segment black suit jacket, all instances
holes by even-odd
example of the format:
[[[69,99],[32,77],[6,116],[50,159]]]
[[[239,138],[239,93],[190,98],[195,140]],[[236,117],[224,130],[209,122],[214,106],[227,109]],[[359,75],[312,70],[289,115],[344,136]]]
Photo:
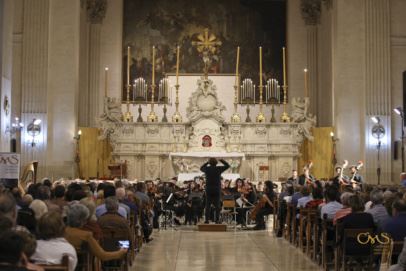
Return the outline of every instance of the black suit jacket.
[[[222,166],[212,166],[207,162],[201,166],[200,170],[205,173],[206,177],[206,193],[209,194],[220,193],[221,189],[221,174],[229,168],[230,166],[225,160],[221,159],[220,158],[220,162],[224,165]]]

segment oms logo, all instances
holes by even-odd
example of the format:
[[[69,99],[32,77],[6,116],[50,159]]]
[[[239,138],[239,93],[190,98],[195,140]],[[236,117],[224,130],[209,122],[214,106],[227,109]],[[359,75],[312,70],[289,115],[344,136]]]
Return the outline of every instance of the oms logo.
[[[368,232],[364,233],[359,233],[357,236],[357,242],[361,244],[374,244],[377,242],[383,245],[390,244],[391,240],[391,239],[387,233],[381,233],[378,235],[372,235]]]

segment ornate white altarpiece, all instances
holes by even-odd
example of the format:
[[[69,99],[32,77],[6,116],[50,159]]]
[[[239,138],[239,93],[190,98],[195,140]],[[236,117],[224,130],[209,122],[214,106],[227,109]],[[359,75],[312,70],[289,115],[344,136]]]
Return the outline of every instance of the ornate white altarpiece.
[[[118,161],[127,161],[129,179],[137,178],[141,180],[158,178],[166,179],[182,173],[191,173],[198,172],[200,167],[208,157],[215,157],[222,158],[229,162],[231,166],[227,173],[238,173],[255,181],[270,179],[275,180],[280,177],[288,177],[296,166],[299,155],[299,147],[305,137],[311,139],[311,128],[315,123],[315,118],[307,113],[308,105],[308,98],[292,98],[291,109],[292,122],[286,123],[278,122],[270,123],[269,121],[260,123],[252,122],[231,123],[230,119],[233,109],[233,89],[231,85],[227,90],[218,89],[209,75],[208,79],[198,77],[194,84],[185,87],[180,80],[182,86],[181,93],[181,112],[186,112],[181,123],[161,122],[125,122],[121,121],[122,112],[121,103],[113,98],[105,98],[104,114],[99,118],[99,125],[102,131],[102,138],[108,137],[112,145],[114,158]],[[169,108],[168,120],[173,109]],[[251,116],[255,122],[255,113]],[[182,89],[192,88],[187,91]]]

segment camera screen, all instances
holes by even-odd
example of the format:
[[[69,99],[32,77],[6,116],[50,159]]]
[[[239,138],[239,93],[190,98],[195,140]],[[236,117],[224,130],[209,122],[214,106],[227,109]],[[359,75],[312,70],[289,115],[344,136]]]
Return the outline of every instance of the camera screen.
[[[129,240],[122,240],[118,241],[119,243],[120,248],[129,248]]]

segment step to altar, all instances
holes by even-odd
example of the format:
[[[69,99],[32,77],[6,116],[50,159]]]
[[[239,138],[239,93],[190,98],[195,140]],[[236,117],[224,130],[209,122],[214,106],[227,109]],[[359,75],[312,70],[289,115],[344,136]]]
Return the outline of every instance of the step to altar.
[[[198,231],[216,232],[223,232],[227,231],[227,225],[225,224],[198,224]]]

